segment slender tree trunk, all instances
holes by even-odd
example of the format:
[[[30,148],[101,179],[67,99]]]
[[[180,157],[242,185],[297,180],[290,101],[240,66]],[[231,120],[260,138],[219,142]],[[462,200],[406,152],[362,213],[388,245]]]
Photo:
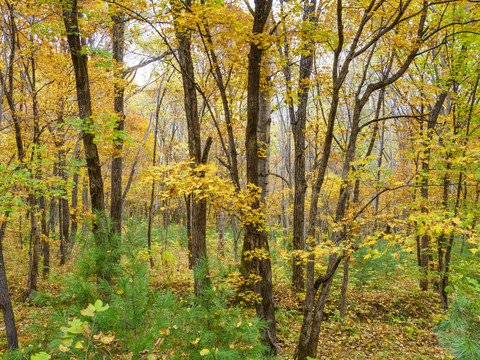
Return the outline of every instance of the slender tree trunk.
[[[29,300],[31,295],[34,290],[37,290],[38,268],[39,259],[40,251],[40,236],[38,227],[38,223],[37,210],[35,209],[37,205],[37,201],[35,200],[33,195],[29,195],[29,203],[32,207],[30,211],[31,237],[30,247],[30,251],[29,270],[28,272],[26,289],[24,295],[24,300]]]
[[[7,212],[3,221],[0,227],[0,305],[2,312],[5,326],[8,348],[9,349],[13,350],[18,348],[18,343],[17,332],[12,304],[8,289],[8,284],[7,280],[5,264],[3,254],[3,245],[2,245],[5,234],[7,224],[8,212]]]
[[[147,240],[147,246],[149,254],[149,260],[151,269],[154,267],[154,263],[152,254],[151,249],[151,234],[152,226],[153,210],[155,194],[156,184],[154,179],[152,184],[150,200],[148,217]],[[152,166],[155,167],[156,165],[158,133],[159,114],[160,106],[160,90],[159,88],[157,98],[157,103],[155,117],[154,144],[153,154],[152,161]]]
[[[49,265],[49,258],[45,259],[46,254],[48,257],[50,253],[45,251],[45,248],[48,243],[49,231],[47,222],[47,218],[46,201],[44,196],[39,197],[39,207],[41,214],[41,229],[42,237],[43,241],[41,241],[41,247],[40,252],[43,253],[44,261],[42,271],[43,279],[47,279],[49,275],[49,269],[44,267]]]
[[[55,232],[57,218],[56,196],[52,196],[50,201],[49,210],[49,217],[47,225],[48,237],[50,234]],[[44,278],[48,277],[50,270],[50,242],[46,241],[43,248],[43,274]],[[56,170],[54,166],[54,174],[55,176]]]
[[[85,128],[91,127],[92,123],[92,115],[91,96],[89,84],[88,67],[88,55],[83,51],[83,46],[78,23],[78,11],[77,0],[68,0],[62,4],[63,15],[66,32],[75,75],[76,88],[79,116],[82,121]],[[82,137],[87,167],[92,211],[96,211],[105,212],[105,207],[103,181],[101,169],[101,164],[95,139],[94,133],[87,130],[82,130]]]
[[[233,236],[234,246],[234,257],[236,263],[238,260],[238,241],[240,236],[240,232],[237,220],[232,214],[231,219],[231,223]]]
[[[123,13],[119,12],[111,16],[113,23],[112,35],[113,51],[113,60],[115,61],[114,82],[114,111],[117,117],[116,124],[114,131],[114,152],[112,161],[111,184],[111,201],[110,214],[114,230],[117,234],[121,235],[122,223],[122,185],[123,157],[122,153],[123,147],[124,116],[124,87],[122,82],[125,35],[125,18]]]
[[[187,0],[184,2],[176,2],[172,0],[171,5],[174,12],[174,22],[177,41],[178,39],[178,57],[182,78],[184,93],[184,105],[187,123],[189,156],[193,159],[194,165],[198,165],[207,161],[212,138],[208,138],[202,155],[200,123],[198,112],[195,76],[191,50],[191,32],[178,22],[184,7],[189,8],[192,4],[192,0]],[[206,200],[199,200],[192,197],[191,202],[192,213],[191,220],[192,258],[194,277],[194,292],[196,296],[200,296],[204,290],[210,286],[210,280],[207,275],[208,271],[206,237],[206,223],[207,207]]]
[[[78,198],[79,176],[78,171],[74,171],[73,176],[73,186],[71,198],[71,206],[72,212],[70,218],[71,222],[70,229],[70,238],[69,243],[74,244],[78,228],[78,220],[77,216],[78,212]],[[74,150],[73,157],[76,161],[79,161],[81,156],[80,145],[77,141],[77,143]]]
[[[69,248],[70,248],[69,243],[70,239],[69,235],[70,217],[70,211],[68,198],[61,196],[58,202],[60,219],[61,235],[61,243],[60,245],[61,249],[60,254],[61,256],[60,261],[60,265],[64,265],[67,261]],[[67,174],[65,170],[66,164],[65,152],[61,149],[59,152],[59,175],[66,185],[67,182]],[[65,196],[68,190],[65,187]]]
[[[189,194],[185,196],[186,219],[187,239],[188,256],[189,264],[189,269],[193,269],[193,258],[192,237],[192,215],[191,198],[191,194]]]
[[[426,234],[421,236],[420,245],[420,265],[422,276],[420,280],[420,289],[426,291],[428,288],[429,278],[428,274],[430,265],[431,252],[430,245],[430,235]],[[421,210],[424,214],[428,212],[428,208],[429,188],[428,190],[429,183],[428,178],[429,168],[430,148],[427,143],[425,147],[422,163],[421,195],[422,201]],[[426,136],[429,142],[432,137],[432,133],[434,130],[439,116],[443,107],[443,104],[448,94],[447,89],[441,93],[434,106],[428,118],[428,123],[425,136]]]
[[[225,230],[225,215],[222,211],[218,211],[215,216],[216,220],[216,229],[218,236],[217,256],[222,256],[224,255],[225,245],[225,238],[224,234]]]
[[[305,174],[305,134],[307,115],[307,107],[310,88],[310,78],[313,66],[313,56],[315,44],[314,40],[306,40],[306,38],[314,39],[310,33],[303,34],[305,43],[300,61],[298,93],[299,95],[299,103],[296,115],[291,110],[290,114],[294,116],[290,119],[293,132],[295,151],[294,163],[295,179],[295,187],[293,213],[293,246],[294,254],[292,264],[292,287],[295,292],[301,292],[304,288],[304,263],[302,260],[301,252],[305,250],[305,194],[307,188]],[[303,21],[309,24],[308,28],[315,27],[318,23],[318,16],[316,12],[316,0],[310,0],[305,2],[304,9]],[[293,108],[293,103],[289,106]]]
[[[38,269],[41,247],[40,232],[38,220],[39,218],[40,204],[34,189],[31,189],[28,197],[30,209],[31,223],[31,237],[30,256],[29,269],[26,288],[24,298],[28,301],[34,290],[37,290],[37,284],[39,269]],[[40,148],[40,133],[36,83],[36,65],[33,52],[30,56],[31,68],[31,73],[29,78],[32,97],[33,125],[33,144],[31,156],[31,163],[35,164],[35,163],[40,161],[39,146]],[[30,176],[33,178],[38,178],[42,175],[33,170],[30,170]],[[31,38],[32,44],[33,42],[33,38]]]

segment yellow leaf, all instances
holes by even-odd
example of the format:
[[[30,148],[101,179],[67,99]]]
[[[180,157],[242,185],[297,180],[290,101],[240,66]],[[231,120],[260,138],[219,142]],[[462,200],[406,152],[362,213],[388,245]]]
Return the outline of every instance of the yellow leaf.
[[[369,259],[371,257],[371,253],[369,253],[365,255],[364,258],[365,259]]]
[[[93,317],[95,314],[96,309],[94,305],[90,304],[89,304],[87,308],[81,310],[80,313],[84,316]]]
[[[71,349],[70,348],[62,344],[60,344],[58,348],[59,351],[63,352],[67,352]]]
[[[113,335],[107,336],[109,335],[103,335],[100,339],[100,341],[104,344],[108,344],[112,342],[115,338],[115,336]]]
[[[211,352],[207,349],[204,349],[200,351],[200,355],[203,356],[205,356],[209,354]]]
[[[475,255],[480,249],[478,248],[474,248],[470,249],[471,252]]]

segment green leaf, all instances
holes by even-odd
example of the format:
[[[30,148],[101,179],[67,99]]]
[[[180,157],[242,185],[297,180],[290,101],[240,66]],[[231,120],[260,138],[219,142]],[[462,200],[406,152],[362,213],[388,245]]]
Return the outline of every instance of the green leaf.
[[[83,325],[81,320],[77,318],[76,318],[73,320],[68,322],[69,327],[70,326],[67,330],[69,333],[74,334],[79,334],[83,333]]]
[[[111,68],[113,66],[113,62],[111,61],[100,61],[96,63],[95,62],[95,67],[104,67]]]
[[[47,360],[51,359],[51,356],[48,354],[44,352],[40,352],[40,353],[35,354],[31,356],[31,360]]]
[[[107,310],[108,308],[109,310],[109,305],[107,304],[103,305],[103,302],[100,300],[96,300],[95,304],[94,305],[97,312],[102,312]]]

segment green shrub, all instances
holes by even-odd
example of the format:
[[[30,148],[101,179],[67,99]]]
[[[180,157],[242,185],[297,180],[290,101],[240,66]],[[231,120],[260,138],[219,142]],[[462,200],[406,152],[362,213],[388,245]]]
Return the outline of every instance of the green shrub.
[[[459,297],[452,305],[448,313],[447,319],[437,326],[436,329],[440,342],[444,347],[448,348],[456,359],[463,360],[471,360],[480,359],[480,304],[473,301],[465,297]]]
[[[70,279],[58,302],[51,302],[48,297],[39,297],[39,302],[51,303],[59,316],[52,320],[54,336],[49,339],[49,347],[36,346],[36,353],[62,359],[72,357],[78,358],[107,359],[123,358],[136,359],[144,358],[153,359],[223,359],[228,360],[261,359],[266,349],[261,340],[261,331],[265,328],[265,324],[251,315],[243,308],[229,306],[229,299],[233,296],[222,286],[208,288],[200,298],[194,297],[178,298],[169,292],[160,292],[151,286],[148,265],[148,255],[145,242],[145,229],[141,223],[129,222],[115,257],[105,253],[112,238],[104,231],[100,231],[88,244],[78,262],[77,272]],[[109,282],[98,272],[107,270],[110,278]],[[216,277],[226,277],[225,271],[218,271]],[[109,263],[101,266],[96,262],[100,259]],[[104,307],[100,299],[110,305]]]

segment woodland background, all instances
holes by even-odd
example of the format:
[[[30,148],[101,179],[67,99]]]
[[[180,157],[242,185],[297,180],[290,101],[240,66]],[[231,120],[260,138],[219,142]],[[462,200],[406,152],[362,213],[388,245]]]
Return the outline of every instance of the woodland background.
[[[1,0],[0,77],[0,302],[4,323],[0,339],[5,358],[166,359],[258,359],[262,358],[341,359],[479,359],[480,292],[479,233],[480,160],[478,87],[480,76],[479,6],[475,1],[368,0],[306,1],[139,0]]]

